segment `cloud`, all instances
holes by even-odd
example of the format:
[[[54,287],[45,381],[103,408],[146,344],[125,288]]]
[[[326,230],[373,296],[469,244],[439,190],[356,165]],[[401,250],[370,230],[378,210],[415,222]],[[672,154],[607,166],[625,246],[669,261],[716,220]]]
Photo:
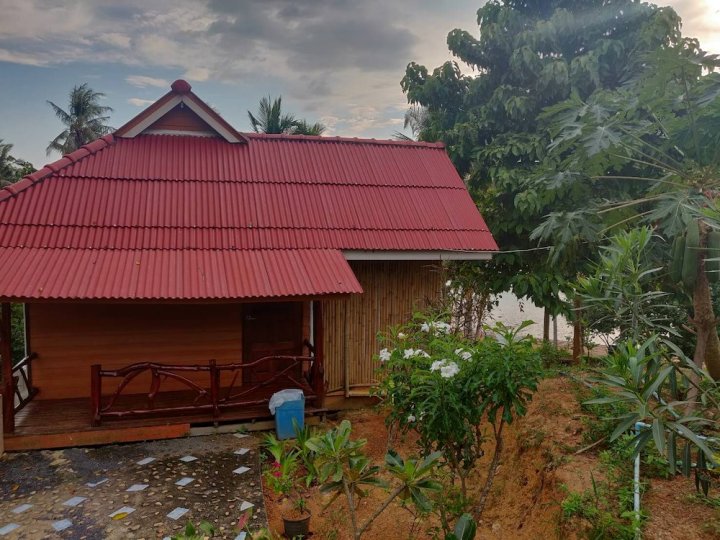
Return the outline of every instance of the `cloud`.
[[[199,67],[194,67],[187,70],[184,75],[184,78],[191,81],[196,81],[200,82],[208,80],[210,76],[210,72],[207,68]]]
[[[129,48],[131,44],[131,40],[130,36],[123,34],[115,32],[109,33],[98,36],[99,40],[103,41],[108,44],[117,47],[125,49]]]
[[[330,68],[349,69],[395,70],[404,65],[418,37],[394,21],[403,21],[401,11],[396,11],[392,4],[378,0],[359,2],[318,0],[314,2],[288,4],[287,0],[272,0],[232,3],[216,0],[210,2],[209,7],[216,17],[216,21],[208,27],[210,34],[217,38],[221,47],[242,53],[253,54],[262,49],[281,56],[289,68],[312,72]]]
[[[125,79],[129,84],[135,86],[139,88],[154,87],[165,88],[169,88],[170,82],[164,79],[140,75],[131,75]]]
[[[141,107],[146,107],[154,103],[154,100],[151,100],[139,98],[130,98],[126,101],[130,104],[134,106]]]

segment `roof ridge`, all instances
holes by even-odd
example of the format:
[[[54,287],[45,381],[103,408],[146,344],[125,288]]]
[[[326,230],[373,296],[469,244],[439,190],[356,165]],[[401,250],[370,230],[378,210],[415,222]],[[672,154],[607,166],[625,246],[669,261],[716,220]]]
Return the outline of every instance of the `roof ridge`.
[[[353,187],[403,188],[436,189],[467,190],[461,179],[459,185],[432,185],[391,183],[385,182],[381,183],[361,182],[344,182],[324,180],[296,180],[249,178],[239,179],[209,179],[187,178],[164,178],[132,177],[115,175],[111,178],[113,182],[154,182],[177,183],[226,184],[275,184],[309,186],[330,186]],[[84,173],[80,174],[74,173],[62,177],[66,179],[99,180],[108,180],[108,177]]]
[[[256,225],[234,226],[210,225],[133,225],[81,224],[43,223],[16,223],[8,221],[0,221],[0,226],[29,227],[44,227],[87,228],[95,229],[99,228],[120,229],[153,229],[228,230],[253,230],[257,229],[268,230],[301,230],[324,231],[328,230],[392,231],[433,231],[438,230],[443,231],[447,230],[469,232],[489,232],[489,228],[447,226],[446,228],[430,227],[381,227],[341,226],[337,227],[323,226],[288,226]]]
[[[274,134],[246,132],[240,133],[251,140],[255,139],[260,140],[302,140],[314,142],[341,142],[361,144],[369,144],[395,146],[415,147],[422,148],[444,148],[447,146],[442,142],[408,141],[404,140],[384,139],[332,136],[303,135],[295,134]]]
[[[14,197],[21,192],[66,168],[88,156],[93,155],[103,149],[110,146],[115,143],[115,137],[111,134],[107,134],[84,145],[74,151],[30,174],[25,176],[19,181],[0,190],[0,202]]]

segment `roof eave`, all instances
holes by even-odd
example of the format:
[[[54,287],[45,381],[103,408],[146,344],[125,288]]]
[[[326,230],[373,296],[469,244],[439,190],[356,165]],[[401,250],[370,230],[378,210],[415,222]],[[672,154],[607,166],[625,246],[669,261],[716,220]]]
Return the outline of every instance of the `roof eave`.
[[[343,254],[348,261],[356,260],[371,261],[410,261],[414,260],[421,261],[479,261],[490,260],[497,251],[471,251],[449,250],[344,250]]]

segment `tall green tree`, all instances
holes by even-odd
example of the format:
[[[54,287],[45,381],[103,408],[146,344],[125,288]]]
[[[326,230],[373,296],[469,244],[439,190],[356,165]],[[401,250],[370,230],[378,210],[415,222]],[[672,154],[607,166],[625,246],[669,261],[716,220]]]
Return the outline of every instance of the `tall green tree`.
[[[13,157],[10,152],[14,146],[9,143],[5,143],[0,138],[0,188],[18,181],[22,177],[35,171],[33,167],[29,162]]]
[[[472,70],[466,75],[455,62],[447,62],[431,72],[423,66],[410,62],[401,84],[410,103],[426,108],[428,119],[419,136],[420,140],[442,140],[504,252],[485,265],[472,267],[480,284],[494,292],[509,290],[555,312],[562,310],[561,293],[571,293],[568,284],[595,251],[578,242],[574,253],[567,249],[551,262],[548,250],[537,251],[537,243],[529,237],[550,211],[561,209],[570,211],[593,195],[592,187],[563,172],[556,157],[547,152],[552,139],[541,119],[542,111],[575,95],[584,98],[621,87],[644,69],[643,59],[647,53],[679,41],[681,21],[672,10],[630,0],[491,0],[477,11],[478,37],[458,28],[450,32],[446,41],[452,54]],[[569,239],[581,234],[587,237],[598,230],[565,230]],[[600,186],[609,193],[627,188],[620,182]],[[594,222],[584,222],[587,227],[594,227]]]
[[[112,128],[107,125],[112,108],[101,104],[101,100],[106,94],[92,90],[87,83],[73,87],[69,95],[69,101],[67,111],[51,101],[47,102],[65,128],[50,142],[46,150],[48,155],[55,151],[65,155],[92,141],[112,131]]]
[[[322,135],[326,128],[322,123],[310,123],[306,120],[302,119],[297,119],[292,113],[286,113],[282,111],[282,96],[273,99],[269,96],[261,98],[259,105],[258,110],[254,115],[250,110],[248,114],[252,129],[257,133],[276,134],[315,135]]]

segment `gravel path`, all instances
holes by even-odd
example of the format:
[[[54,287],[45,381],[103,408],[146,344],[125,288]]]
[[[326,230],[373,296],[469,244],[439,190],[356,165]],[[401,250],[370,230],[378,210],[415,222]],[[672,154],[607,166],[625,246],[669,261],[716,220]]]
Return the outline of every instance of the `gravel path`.
[[[237,520],[248,508],[252,509],[252,528],[265,527],[267,522],[262,493],[258,438],[236,434],[226,434],[132,444],[8,454],[0,458],[0,539],[35,539],[56,538],[79,539],[162,539],[178,533],[189,520],[195,523],[205,520],[214,524],[219,538],[236,538],[239,532],[236,528]]]

